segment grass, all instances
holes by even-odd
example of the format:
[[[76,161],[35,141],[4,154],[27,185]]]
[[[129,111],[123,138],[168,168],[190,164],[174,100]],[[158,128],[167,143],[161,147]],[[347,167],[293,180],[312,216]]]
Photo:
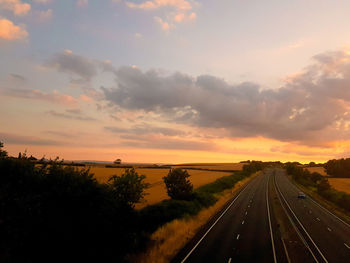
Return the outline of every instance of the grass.
[[[329,178],[328,180],[332,187],[338,191],[345,192],[350,194],[350,178]]]
[[[326,172],[324,168],[322,167],[306,167],[308,168],[304,168],[306,169],[310,172],[312,173],[315,172],[319,173],[324,176],[329,176]]]
[[[219,198],[215,204],[206,209],[201,210],[197,215],[192,217],[174,220],[164,225],[152,234],[150,244],[146,252],[132,256],[131,261],[133,262],[148,263],[162,263],[169,262],[190,239],[192,239],[199,229],[203,226],[215,215],[220,211],[223,207],[241,187],[254,178],[258,173],[256,174],[244,179],[236,184],[233,189],[226,190],[226,191],[218,196]]]

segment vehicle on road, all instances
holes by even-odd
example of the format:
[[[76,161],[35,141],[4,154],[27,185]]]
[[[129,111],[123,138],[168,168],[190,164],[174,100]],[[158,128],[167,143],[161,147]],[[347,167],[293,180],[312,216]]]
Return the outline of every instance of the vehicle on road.
[[[298,194],[298,198],[301,199],[305,199],[306,197],[306,196],[303,192],[299,192]]]

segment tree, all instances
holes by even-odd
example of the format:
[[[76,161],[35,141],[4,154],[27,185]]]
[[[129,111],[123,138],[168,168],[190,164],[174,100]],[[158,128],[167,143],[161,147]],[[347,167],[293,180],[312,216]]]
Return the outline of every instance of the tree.
[[[114,162],[114,164],[121,164],[121,159],[116,159]]]
[[[3,145],[3,144],[0,140],[0,158],[8,157],[7,156],[7,152],[3,150],[2,151]]]
[[[143,175],[139,175],[134,168],[130,169],[126,169],[124,173],[120,176],[113,176],[108,180],[113,191],[114,195],[118,201],[122,204],[124,204],[133,208],[135,204],[140,202],[146,194],[144,190],[149,187],[149,184],[142,181],[147,177]]]
[[[186,200],[190,198],[192,194],[193,190],[193,186],[189,180],[188,179],[190,176],[186,170],[182,170],[181,168],[178,168],[174,169],[170,169],[170,170],[167,176],[163,177],[164,183],[165,183],[168,195],[170,197],[173,199],[182,200]]]

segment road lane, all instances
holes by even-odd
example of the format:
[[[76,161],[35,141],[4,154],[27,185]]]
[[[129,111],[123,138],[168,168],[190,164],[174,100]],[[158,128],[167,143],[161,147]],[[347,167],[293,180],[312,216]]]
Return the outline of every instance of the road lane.
[[[173,262],[227,262],[231,260],[234,262],[274,262],[271,241],[267,212],[266,197],[268,174],[261,174],[250,182],[227,211],[205,236],[199,243],[191,242],[195,244],[191,247],[187,247],[181,252],[182,258],[177,257]]]
[[[350,227],[345,224],[315,203],[309,196],[305,199],[298,199],[297,197],[299,190],[287,177],[284,170],[279,170],[276,173],[276,183],[289,204],[291,208],[299,219],[322,254],[320,262],[350,262],[350,251],[345,244],[350,244]]]

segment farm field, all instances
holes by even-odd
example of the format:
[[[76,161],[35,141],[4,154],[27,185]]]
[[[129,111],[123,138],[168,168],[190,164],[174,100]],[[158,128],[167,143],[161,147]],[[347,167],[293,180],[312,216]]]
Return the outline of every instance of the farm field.
[[[309,172],[314,173],[312,172],[317,172],[324,176],[328,176],[328,175],[325,170],[324,167],[306,167],[308,168],[304,168],[307,169]]]
[[[151,187],[146,190],[147,194],[143,203],[137,205],[136,207],[140,208],[159,202],[168,198],[164,184],[162,178],[168,174],[169,169],[152,168],[136,168],[135,171],[146,176],[145,182],[149,183]],[[190,175],[190,179],[195,189],[201,186],[212,182],[221,177],[226,176],[231,174],[231,172],[219,171],[195,170],[189,169],[188,172]],[[120,175],[124,172],[125,168],[107,168],[99,166],[90,166],[90,172],[94,174],[97,180],[102,183],[107,183],[109,178],[114,175]],[[186,167],[191,168],[205,169],[220,170],[241,170],[244,164],[202,164],[193,166],[191,165],[177,166],[172,167],[175,168],[182,168]]]
[[[189,168],[194,169],[198,168],[199,169],[218,170],[242,170],[242,167],[246,164],[244,163],[191,163],[187,164],[180,164],[172,167],[177,168]]]
[[[350,178],[329,178],[328,180],[332,187],[339,191],[345,192],[350,194]]]

